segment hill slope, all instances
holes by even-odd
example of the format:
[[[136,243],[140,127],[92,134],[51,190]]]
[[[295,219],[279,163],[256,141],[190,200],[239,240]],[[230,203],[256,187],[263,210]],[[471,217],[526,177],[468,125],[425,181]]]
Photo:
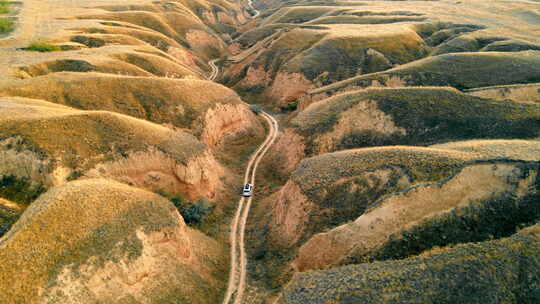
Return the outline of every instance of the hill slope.
[[[0,162],[1,178],[16,177],[6,186],[13,187],[20,200],[26,203],[37,197],[21,197],[20,194],[34,188],[41,189],[86,175],[97,177],[103,176],[155,191],[163,191],[171,195],[180,194],[190,198],[199,197],[214,197],[221,184],[219,178],[224,172],[207,147],[188,132],[178,131],[149,122],[123,115],[104,111],[83,111],[44,101],[19,98],[2,98],[0,102],[0,137],[4,142],[5,155],[10,156]]]
[[[537,303],[540,299],[540,278],[538,257],[540,249],[538,224],[531,228],[504,239],[479,243],[462,244],[452,248],[436,250],[417,257],[401,260],[348,266],[329,270],[302,273],[295,276],[284,292],[279,303],[385,303],[389,301],[400,303],[497,303],[503,301],[523,303]]]
[[[187,227],[172,204],[158,195],[111,181],[97,179],[72,182],[49,191],[27,209],[21,218],[0,241],[0,285],[3,292],[3,301],[32,303],[149,302],[169,302],[212,303],[218,297],[223,284],[218,275],[223,269],[224,252],[218,243],[198,232]]]

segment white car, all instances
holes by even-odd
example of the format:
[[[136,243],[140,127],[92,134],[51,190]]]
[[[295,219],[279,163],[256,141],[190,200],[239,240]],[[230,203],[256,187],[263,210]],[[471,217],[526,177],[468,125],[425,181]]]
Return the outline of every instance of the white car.
[[[253,187],[252,185],[248,183],[249,184],[245,184],[242,191],[242,196],[246,197],[250,197],[252,195],[253,191]]]

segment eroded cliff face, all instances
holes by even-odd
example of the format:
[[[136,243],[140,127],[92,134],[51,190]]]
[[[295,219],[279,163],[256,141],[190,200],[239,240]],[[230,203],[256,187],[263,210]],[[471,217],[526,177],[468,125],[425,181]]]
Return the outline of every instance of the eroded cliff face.
[[[276,101],[276,106],[281,107],[286,107],[289,103],[294,101],[301,96],[305,95],[311,90],[315,88],[315,85],[310,81],[304,75],[300,73],[294,73],[280,72],[276,74],[269,92],[269,96]]]
[[[329,132],[319,135],[313,140],[314,146],[312,153],[319,154],[335,151],[339,149],[339,144],[343,141],[345,137],[355,133],[370,132],[376,133],[379,136],[390,137],[394,136],[398,137],[405,136],[407,133],[405,129],[397,126],[393,120],[392,116],[380,110],[376,102],[368,101],[357,105],[346,111],[340,113],[337,122]]]
[[[185,197],[192,200],[202,197],[214,199],[219,191],[223,189],[221,179],[225,174],[225,170],[216,160],[209,150],[199,155],[193,157],[184,162],[176,160],[169,155],[159,151],[151,151],[149,152],[136,152],[131,154],[126,158],[115,161],[101,163],[84,175],[89,178],[107,178],[152,191],[166,194],[171,197],[178,196]]]
[[[275,170],[282,175],[286,175],[293,171],[298,164],[305,156],[305,147],[304,138],[298,134],[291,128],[287,128],[279,136],[270,151],[270,160],[272,163]]]
[[[327,232],[317,234],[298,249],[298,255],[292,265],[299,271],[328,268],[333,266],[381,258],[383,252],[389,244],[405,237],[408,231],[415,239],[427,236],[414,236],[420,227],[435,227],[437,220],[445,224],[437,226],[443,228],[435,238],[441,238],[436,245],[449,244],[462,241],[458,239],[452,240],[455,231],[472,229],[475,224],[461,225],[461,221],[481,222],[487,214],[496,215],[498,211],[503,214],[514,207],[527,208],[534,203],[528,195],[535,195],[537,190],[538,166],[533,164],[495,162],[469,165],[447,181],[439,184],[423,185],[407,189],[402,193],[395,194],[383,200],[351,223],[339,226]],[[493,229],[493,225],[505,225],[504,221],[494,220],[489,223],[481,223],[484,227],[477,227],[479,231]],[[515,222],[521,218],[509,211],[508,216],[515,216]],[[432,240],[426,239],[425,242],[428,250]],[[513,223],[515,228],[520,223]]]
[[[314,203],[309,201],[300,188],[294,181],[289,181],[279,192],[276,196],[272,207],[271,236],[271,242],[286,248],[293,246],[301,239],[305,232],[310,216],[317,208]]]
[[[202,119],[204,128],[200,137],[201,141],[210,147],[214,147],[218,145],[228,137],[245,136],[260,136],[263,132],[262,124],[256,117],[252,111],[244,104],[218,104],[206,111]]]
[[[313,195],[309,190],[303,189],[294,178],[289,180],[272,198],[273,202],[272,210],[273,214],[270,226],[270,243],[287,249],[295,249],[316,233],[332,228],[339,224],[352,220],[357,216],[362,214],[367,207],[381,197],[395,191],[399,191],[411,186],[412,179],[406,169],[391,165],[372,169],[353,176],[345,176],[334,181],[328,181],[319,192],[319,195]]]

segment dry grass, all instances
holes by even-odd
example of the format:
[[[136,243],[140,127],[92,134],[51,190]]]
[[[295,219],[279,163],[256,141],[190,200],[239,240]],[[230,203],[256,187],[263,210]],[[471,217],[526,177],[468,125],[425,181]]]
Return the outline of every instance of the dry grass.
[[[381,200],[354,221],[315,236],[302,246],[299,252],[297,263],[301,271],[338,264],[358,263],[382,259],[401,258],[416,254],[435,245],[442,246],[463,242],[487,240],[491,237],[501,237],[515,232],[516,227],[537,220],[540,215],[540,210],[533,204],[538,198],[536,180],[538,173],[538,164],[521,162],[492,161],[488,163],[475,163],[465,165],[461,171],[442,183],[414,186]],[[317,247],[320,253],[310,254]]]
[[[310,94],[318,94],[324,92],[333,94],[350,86],[368,87],[373,80],[378,80],[392,76],[398,76],[406,81],[408,86],[450,86],[460,89],[468,89],[482,87],[508,84],[537,82],[540,72],[540,51],[524,51],[515,53],[499,52],[456,53],[430,57],[409,63],[386,71],[358,76],[313,90]]]
[[[318,7],[303,6],[299,7],[289,7],[283,8],[279,10],[271,16],[265,19],[262,25],[266,25],[276,23],[304,23],[311,20],[330,13],[337,10],[336,8],[328,7]]]
[[[320,196],[326,188],[345,176],[354,176],[368,170],[380,167],[393,165],[408,168],[412,177],[416,182],[439,181],[447,177],[467,161],[474,159],[474,155],[464,152],[418,147],[397,146],[381,147],[349,150],[325,154],[303,160],[290,178],[301,186],[302,190],[310,196]]]
[[[72,72],[97,72],[122,75],[156,77],[175,73],[179,78],[190,76],[197,78],[202,78],[195,69],[193,70],[174,57],[147,45],[133,37],[133,44],[126,42],[113,42],[130,36],[123,35],[103,35],[99,40],[104,44],[98,48],[83,48],[78,53],[68,52],[56,52],[44,54],[40,56],[30,53],[21,54],[27,64],[17,67],[18,73],[13,74],[20,78],[27,78],[41,76],[52,73],[65,71]],[[88,40],[77,40],[87,43],[88,45],[97,44]],[[85,36],[85,39],[98,39],[94,37]],[[82,48],[77,44],[76,48]]]
[[[223,285],[217,279],[216,274],[224,271],[224,251],[216,242],[201,234],[186,227],[173,205],[167,200],[157,195],[121,184],[104,180],[87,180],[70,183],[52,190],[29,207],[22,217],[0,241],[0,260],[5,261],[0,266],[0,285],[3,292],[3,300],[9,302],[23,301],[27,303],[43,301],[56,301],[65,302],[70,298],[77,303],[90,300],[105,301],[112,295],[117,299],[135,299],[152,302],[168,297],[170,301],[190,299],[193,303],[213,303]],[[92,288],[89,281],[102,279],[108,277],[98,289]],[[126,279],[132,283],[123,285]]]
[[[496,158],[534,161],[540,160],[540,141],[515,140],[509,139],[507,140],[476,140],[457,142],[452,142],[444,144],[433,145],[431,148],[455,150],[475,154],[484,157],[498,159]]]
[[[341,149],[400,144],[413,145],[425,145],[462,139],[499,138],[538,138],[540,130],[534,128],[540,116],[540,108],[536,105],[524,105],[518,103],[477,98],[449,88],[423,87],[408,87],[406,88],[374,88],[349,92],[331,97],[312,104],[298,114],[291,122],[295,132],[303,137],[306,144],[306,155],[315,155],[322,152],[335,151]],[[394,84],[399,85],[400,79],[395,77]]]
[[[166,14],[159,9],[153,11],[128,10],[114,11],[110,13],[102,15],[86,15],[78,18],[91,19],[97,19],[110,20],[129,23],[160,33],[189,47],[197,52],[197,54],[207,58],[217,52],[220,56],[224,49],[223,42],[213,35],[213,31],[207,26],[195,12],[201,12],[209,9],[199,5],[192,7],[187,6],[178,2],[173,2],[169,7]],[[200,31],[209,34],[209,38],[208,45],[201,46],[198,42],[191,39],[190,34],[193,31]]]
[[[103,111],[81,111],[43,101],[20,99],[2,99],[0,103],[2,110],[0,117],[1,137],[16,134],[31,142],[35,147],[44,153],[50,158],[69,168],[90,168],[98,162],[130,152],[139,151],[145,151],[150,147],[157,147],[181,163],[204,151],[204,146],[193,136],[185,132],[175,131],[165,127],[127,116]]]
[[[43,101],[18,98],[0,99],[0,139],[15,134],[22,140],[31,144],[27,147],[20,147],[15,151],[0,152],[0,176],[15,176],[17,181],[11,181],[6,189],[0,189],[0,197],[3,192],[11,194],[5,198],[26,203],[30,202],[52,185],[61,184],[80,177],[95,177],[111,179],[159,193],[163,193],[172,196],[180,196],[195,200],[202,197],[212,199],[218,195],[222,184],[221,179],[225,172],[205,146],[191,133],[123,115],[104,111],[82,111]],[[223,137],[229,133],[223,132]]]
[[[85,110],[105,110],[125,114],[159,123],[171,123],[179,127],[195,127],[191,125],[203,114],[217,103],[226,103],[237,104],[241,102],[237,95],[231,90],[213,82],[200,80],[118,76],[94,73],[69,73],[65,72],[19,81],[14,81],[0,87],[0,94],[40,99],[66,105]]]
[[[470,95],[482,97],[487,98],[491,98],[499,100],[510,100],[518,102],[527,103],[540,103],[540,84],[531,84],[527,85],[515,85],[492,87],[485,88],[474,90],[467,91]]]
[[[539,263],[537,257],[540,252],[538,244],[538,224],[535,232],[519,233],[504,239],[479,243],[471,243],[443,249],[417,257],[401,260],[348,266],[328,270],[307,272],[296,275],[285,289],[281,298],[280,304],[320,303],[387,303],[388,299],[400,303],[497,303],[506,302],[511,303],[518,299],[525,303],[535,303],[538,299],[538,283],[537,279]],[[520,268],[519,265],[528,265]]]
[[[253,62],[235,67],[239,72],[245,66],[262,67],[270,74],[261,83],[275,82],[271,89],[280,90],[276,71],[287,73],[301,73],[314,85],[323,88],[313,90],[312,94],[342,92],[349,87],[366,87],[373,83],[382,83],[389,79],[388,86],[451,86],[462,89],[501,84],[524,83],[537,81],[539,73],[536,55],[517,52],[538,49],[540,39],[531,33],[538,31],[538,26],[531,19],[536,14],[527,4],[516,4],[512,13],[501,3],[490,6],[476,0],[456,3],[433,2],[416,5],[409,1],[402,2],[398,11],[393,4],[381,2],[318,2],[310,3],[294,1],[279,6],[259,27],[244,34],[238,41],[244,46],[253,45],[257,38],[262,39],[279,30],[286,29],[279,37],[284,43],[274,43],[267,50],[259,52]],[[288,41],[285,37],[300,29],[324,34],[324,38],[313,44],[298,48],[308,39],[293,39]],[[274,96],[269,100],[278,107],[299,97],[297,93],[284,96]],[[272,91],[253,86],[245,88],[246,96],[261,96]],[[234,84],[245,76],[240,72],[232,76],[229,83]],[[378,56],[367,56],[365,51],[376,51]],[[477,52],[477,54],[454,54],[454,52]],[[444,53],[453,53],[445,57],[436,56]],[[392,79],[402,78],[399,82],[393,84]],[[333,84],[345,80],[342,84]]]

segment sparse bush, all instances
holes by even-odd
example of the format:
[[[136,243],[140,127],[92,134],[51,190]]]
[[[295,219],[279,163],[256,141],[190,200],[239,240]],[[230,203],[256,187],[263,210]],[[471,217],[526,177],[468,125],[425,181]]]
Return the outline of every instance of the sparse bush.
[[[214,207],[205,199],[201,199],[194,203],[192,202],[182,202],[182,197],[175,197],[170,200],[175,206],[178,210],[184,219],[185,223],[191,226],[199,224],[203,221],[203,219],[211,213]]]
[[[50,177],[51,169],[51,164],[49,160],[42,158],[39,151],[37,151],[21,137],[11,137],[0,141],[0,196],[15,202],[27,204],[31,202],[44,192],[51,183]]]
[[[6,198],[15,202],[28,204],[38,198],[46,189],[43,184],[37,184],[28,178],[19,178],[13,175],[6,175],[0,177],[0,197]]]
[[[295,100],[290,102],[284,106],[281,106],[280,109],[285,112],[291,112],[296,110],[298,106],[298,100]]]
[[[9,32],[13,30],[14,23],[10,20],[6,18],[0,18],[0,33],[5,33]]]
[[[60,47],[49,43],[44,41],[33,41],[28,47],[24,49],[29,51],[46,52],[51,52],[60,51],[61,49]]]

